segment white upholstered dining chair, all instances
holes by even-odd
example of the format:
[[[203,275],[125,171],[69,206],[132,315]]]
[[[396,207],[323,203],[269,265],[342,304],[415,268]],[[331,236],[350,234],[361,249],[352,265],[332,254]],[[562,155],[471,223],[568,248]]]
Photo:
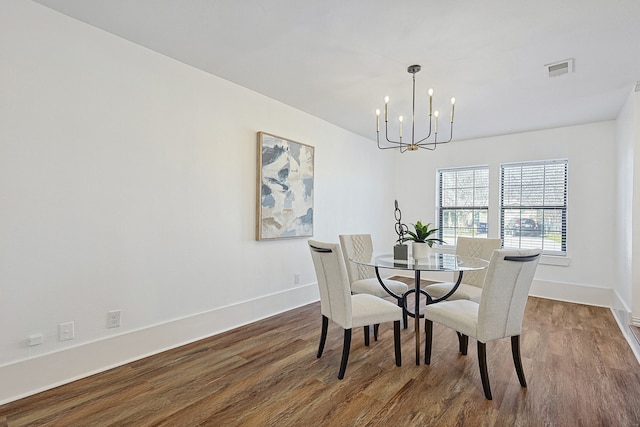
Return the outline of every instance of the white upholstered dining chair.
[[[491,259],[492,254],[495,249],[500,249],[502,243],[500,238],[480,238],[458,237],[456,244],[456,255],[479,258],[487,260]],[[465,299],[479,302],[482,294],[482,289],[487,269],[482,270],[464,271],[462,281],[456,291],[447,299]],[[447,294],[455,284],[451,282],[445,282],[429,285],[424,288],[427,293],[434,298],[438,298]]]
[[[522,387],[527,387],[520,354],[520,337],[523,317],[529,291],[539,259],[541,251],[538,249],[518,250],[494,250],[486,275],[480,303],[463,299],[446,301],[428,305],[424,310],[425,324],[425,363],[430,365],[431,355],[433,322],[439,323],[456,331],[460,340],[460,353],[467,355],[468,336],[477,340],[478,361],[485,397],[490,400],[492,399],[486,359],[486,342],[508,337],[511,337],[512,355],[517,375]]]
[[[373,242],[370,234],[352,234],[348,235],[340,235],[339,237],[345,263],[352,293],[357,294],[368,294],[380,297],[394,297],[397,301],[398,306],[404,307],[404,294],[408,289],[408,285],[400,281],[388,279],[382,281],[392,294],[391,294],[384,289],[377,278],[373,267],[357,264],[350,261],[350,258],[355,259],[369,260],[373,253]],[[405,329],[407,326],[407,316],[403,311],[403,322]]]
[[[365,327],[365,336],[369,335],[369,326],[393,321],[394,327],[395,361],[397,366],[401,366],[400,329],[400,321],[404,310],[391,302],[370,294],[352,294],[349,283],[340,246],[336,243],[327,243],[309,240],[309,245],[317,277],[320,294],[322,321],[321,336],[317,356],[321,358],[326,340],[329,319],[333,321],[344,329],[344,337],[341,363],[338,378],[343,380],[350,350],[352,328]]]

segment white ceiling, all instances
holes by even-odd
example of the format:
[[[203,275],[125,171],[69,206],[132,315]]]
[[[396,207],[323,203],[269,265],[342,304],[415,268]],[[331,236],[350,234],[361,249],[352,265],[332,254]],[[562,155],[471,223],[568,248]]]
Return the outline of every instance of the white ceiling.
[[[539,0],[535,1],[477,0],[440,1],[422,0],[57,0],[35,0],[44,5],[143,46],[263,94],[375,141],[375,108],[383,108],[383,96],[391,96],[390,117],[411,116],[411,75],[406,70],[409,65],[420,64],[423,70],[416,75],[418,114],[426,114],[427,88],[434,87],[434,106],[449,118],[449,97],[456,96],[455,139],[467,139],[614,119],[640,78],[640,0]],[[574,57],[575,73],[549,79],[544,65]],[[427,122],[421,116],[416,122]]]

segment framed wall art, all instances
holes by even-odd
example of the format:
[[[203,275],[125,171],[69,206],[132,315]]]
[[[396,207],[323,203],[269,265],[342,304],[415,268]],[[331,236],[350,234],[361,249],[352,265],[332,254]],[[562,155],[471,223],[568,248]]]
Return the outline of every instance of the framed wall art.
[[[313,236],[314,159],[314,147],[263,132],[258,132],[257,193],[256,240],[281,239]]]

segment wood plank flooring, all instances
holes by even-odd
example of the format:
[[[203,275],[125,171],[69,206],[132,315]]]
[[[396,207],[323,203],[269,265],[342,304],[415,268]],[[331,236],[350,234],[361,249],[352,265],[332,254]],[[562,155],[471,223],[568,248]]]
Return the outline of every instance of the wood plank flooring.
[[[337,379],[342,343],[342,330],[331,323],[323,358],[316,358],[320,326],[319,304],[313,304],[222,334],[83,379],[0,407],[0,426],[424,426],[640,426],[640,367],[608,309],[560,302],[530,297],[527,307],[521,343],[523,363],[529,387],[520,388],[514,369],[508,339],[487,344],[487,351],[493,401],[484,399],[478,368],[475,341],[470,339],[468,356],[459,355],[457,337],[452,331],[434,323],[432,365],[415,366],[413,325],[402,331],[403,366],[396,367],[394,362],[392,325],[380,325],[380,339],[365,348],[361,329],[354,331],[349,362],[344,380]]]

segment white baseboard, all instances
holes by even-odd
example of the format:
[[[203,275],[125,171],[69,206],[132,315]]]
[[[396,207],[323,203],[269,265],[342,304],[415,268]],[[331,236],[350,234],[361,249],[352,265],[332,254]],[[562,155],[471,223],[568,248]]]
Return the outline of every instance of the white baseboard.
[[[628,343],[635,356],[640,364],[640,344],[634,335],[630,328],[631,313],[623,309],[616,309],[612,308],[612,313],[624,337]]]
[[[604,288],[558,282],[534,280],[530,290],[529,295],[537,297],[582,304],[606,307],[615,307],[616,301],[615,295],[613,289]]]
[[[59,351],[20,361],[0,367],[0,405],[92,375],[155,354],[236,328],[319,300],[317,284],[313,283],[240,303],[115,336]]]

